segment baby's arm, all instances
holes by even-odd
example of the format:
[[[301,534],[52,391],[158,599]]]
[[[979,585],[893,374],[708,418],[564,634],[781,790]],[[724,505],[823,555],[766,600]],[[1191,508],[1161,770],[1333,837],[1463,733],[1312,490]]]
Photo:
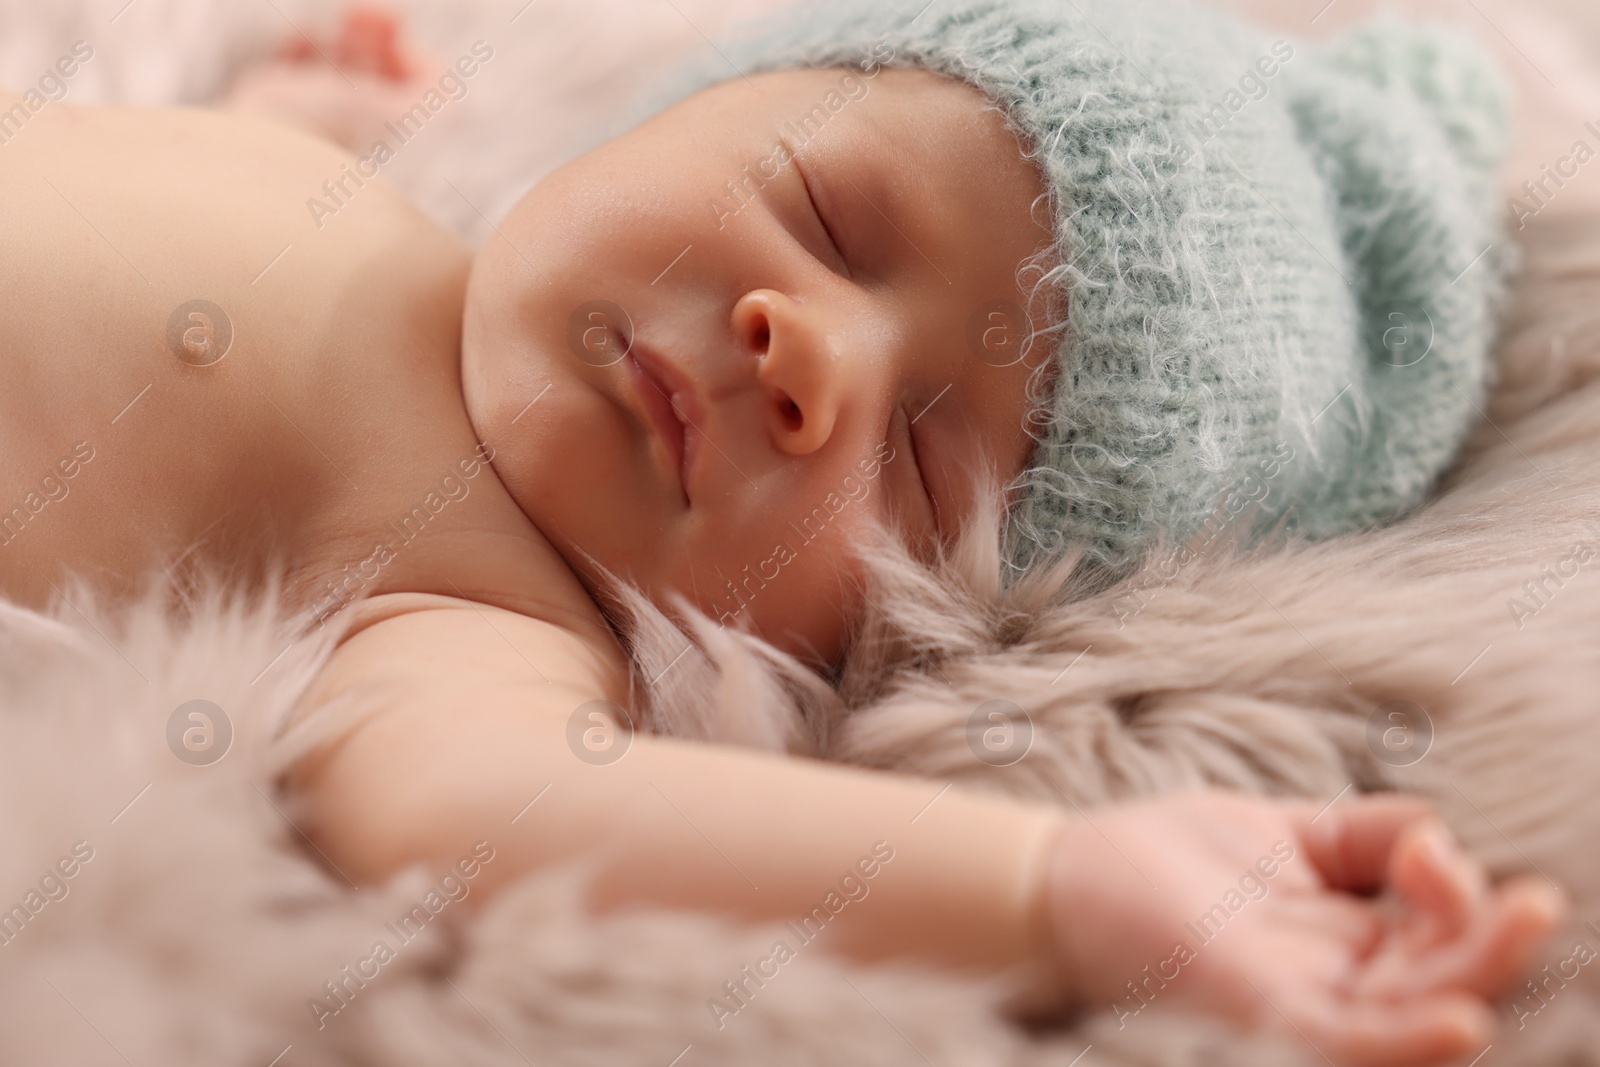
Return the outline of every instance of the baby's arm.
[[[584,761],[569,744],[569,720],[579,706],[602,696],[626,704],[622,683],[588,644],[555,624],[451,598],[427,597],[428,608],[375,622],[339,647],[304,702],[310,707],[343,694],[379,701],[377,714],[330,752],[300,767],[292,782],[306,813],[305,830],[348,877],[365,886],[419,859],[447,867],[486,839],[497,856],[472,883],[480,892],[543,864],[601,852],[593,902],[598,908],[645,902],[716,911],[757,920],[800,920],[817,908],[848,874],[868,891],[826,924],[825,943],[863,959],[909,954],[943,963],[1000,970],[1020,963],[1037,990],[1050,983],[1037,955],[1050,959],[1040,887],[1046,849],[1064,821],[1056,809],[993,799],[928,781],[749,750],[637,734],[622,757],[602,766]]]
[[[1010,1005],[1029,1014],[1073,1003],[1139,1015],[1146,1001],[1224,1016],[1250,1028],[1291,1024],[1340,1064],[1425,1064],[1476,1051],[1493,1023],[1487,999],[1513,977],[1559,918],[1561,903],[1545,886],[1522,882],[1493,891],[1417,800],[1345,799],[1321,816],[1314,806],[1202,793],[1102,809],[1088,822],[1048,807],[992,798],[927,780],[747,750],[638,735],[621,758],[599,765],[578,757],[567,726],[575,709],[599,696],[622,702],[621,679],[596,646],[555,624],[451,598],[407,596],[371,600],[414,609],[374,623],[342,644],[307,696],[307,708],[342,695],[375,702],[378,714],[293,776],[310,837],[347,876],[366,885],[414,861],[448,867],[486,840],[496,853],[473,882],[482,891],[548,863],[591,854],[600,861],[591,899],[599,909],[650,902],[765,920],[802,921],[850,876],[858,896],[822,926],[821,945],[866,960],[906,954],[948,966],[1016,971],[1028,992]],[[1392,919],[1387,905],[1353,894],[1389,886],[1408,907]]]

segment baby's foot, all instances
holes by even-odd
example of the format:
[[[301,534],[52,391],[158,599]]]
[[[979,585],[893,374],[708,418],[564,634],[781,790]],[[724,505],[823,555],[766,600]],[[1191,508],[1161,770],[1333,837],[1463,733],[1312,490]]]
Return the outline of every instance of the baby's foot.
[[[348,74],[362,73],[398,82],[407,81],[414,73],[415,65],[408,51],[401,42],[401,19],[393,13],[377,7],[354,5],[347,9],[337,37],[318,54],[309,39],[298,34],[290,38],[280,52],[282,58],[290,62],[313,63],[326,59]]]
[[[380,8],[357,5],[347,9],[335,37],[318,39],[295,32],[276,56],[242,72],[223,105],[241,111],[263,114],[300,126],[355,151],[366,151],[379,137],[383,123],[406,111],[432,84],[424,72],[438,66],[405,42],[400,17]]]

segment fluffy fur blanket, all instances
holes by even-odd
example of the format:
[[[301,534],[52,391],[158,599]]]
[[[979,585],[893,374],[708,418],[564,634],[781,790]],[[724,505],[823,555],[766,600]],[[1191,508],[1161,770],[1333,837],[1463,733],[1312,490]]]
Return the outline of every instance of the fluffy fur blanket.
[[[657,613],[638,610],[635,649],[644,678],[683,656],[649,693],[653,728],[715,742],[785,749],[1079,806],[1204,783],[1334,801],[1347,789],[1412,788],[1435,797],[1460,835],[1498,872],[1534,870],[1566,885],[1579,900],[1574,926],[1553,945],[1542,985],[1507,1005],[1507,1027],[1483,1063],[1600,1065],[1600,968],[1574,966],[1578,943],[1600,952],[1600,863],[1593,847],[1600,824],[1600,715],[1600,218],[1585,227],[1529,224],[1526,267],[1500,353],[1501,384],[1479,430],[1436,503],[1393,527],[1316,545],[1242,556],[1217,539],[1110,589],[1075,588],[1061,572],[1003,592],[993,528],[980,523],[941,569],[929,572],[887,549],[874,558],[869,631],[832,687],[738,635],[705,628],[697,651]],[[143,602],[113,609],[75,586],[48,615],[0,606],[0,1063],[306,1065],[361,1064],[1041,1064],[1322,1064],[1305,1042],[1248,1040],[1153,1007],[1120,1025],[1109,1011],[1028,1033],[994,1015],[994,984],[900,965],[858,966],[810,949],[735,1000],[727,990],[784,932],[686,913],[640,910],[596,920],[581,909],[575,869],[525,879],[473,914],[420,868],[382,887],[351,888],[310,850],[273,781],[307,739],[280,736],[281,718],[326,651],[326,634],[294,641],[272,599],[248,601],[217,590],[179,596],[157,577]],[[249,45],[219,30],[203,5],[145,0],[111,24],[117,3],[93,11],[98,28],[154,38],[157,16],[213,44],[190,81],[126,95],[149,102],[202,97]],[[1020,760],[981,759],[970,722],[991,701],[1007,701],[1030,743]],[[99,47],[105,72],[154,70],[147,55]],[[8,4],[6,76],[31,70],[15,48],[23,5]],[[206,757],[183,759],[185,730],[213,731]],[[380,940],[392,947],[373,978],[351,977]],[[397,936],[395,923],[421,903],[430,918]],[[49,59],[55,36],[82,37],[64,22],[43,32]]]

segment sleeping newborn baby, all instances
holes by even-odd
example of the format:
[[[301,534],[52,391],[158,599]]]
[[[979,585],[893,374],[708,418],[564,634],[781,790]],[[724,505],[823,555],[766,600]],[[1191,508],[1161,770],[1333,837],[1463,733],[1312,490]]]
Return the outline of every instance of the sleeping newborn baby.
[[[805,916],[844,875],[873,883],[828,934],[832,950],[866,959],[900,956],[1015,975],[1019,1014],[1110,1008],[1143,973],[1179,961],[1161,1002],[1267,1029],[1289,1023],[1342,1063],[1435,1062],[1481,1049],[1494,1020],[1489,1004],[1558,920],[1562,905],[1541,882],[1489,887],[1422,803],[1394,796],[1308,805],[1205,794],[1105,808],[1094,820],[903,776],[641,734],[618,760],[587,747],[588,732],[623,729],[605,708],[638,709],[644,685],[602,607],[620,579],[672,611],[747,630],[826,674],[846,651],[862,602],[859,546],[886,535],[925,561],[947,551],[971,524],[1004,514],[1007,581],[1070,557],[1115,579],[1159,537],[1192,538],[1220,520],[1249,536],[1325,536],[1394,518],[1420,502],[1461,441],[1486,387],[1498,272],[1495,176],[1505,115],[1493,73],[1465,43],[1398,26],[1310,46],[1196,9],[989,0],[875,1],[821,9],[724,50],[727,67],[689,72],[648,121],[562,166],[531,190],[475,256],[414,211],[369,162],[277,121],[206,111],[77,108],[22,96],[4,100],[5,409],[0,588],[15,601],[43,605],[74,575],[127,592],[154,566],[181,583],[218,571],[244,583],[276,582],[308,619],[337,622],[341,641],[301,703],[304,718],[349,721],[285,782],[324,858],[363,885],[416,861],[448,866],[485,839],[496,851],[478,886],[576,857],[592,863],[594,908],[653,902],[763,920]],[[1200,948],[1185,926],[1243,884],[1267,886],[1224,940]],[[494,52],[482,43],[449,76],[472,77]],[[1408,905],[1402,913],[1369,896],[1387,887]]]

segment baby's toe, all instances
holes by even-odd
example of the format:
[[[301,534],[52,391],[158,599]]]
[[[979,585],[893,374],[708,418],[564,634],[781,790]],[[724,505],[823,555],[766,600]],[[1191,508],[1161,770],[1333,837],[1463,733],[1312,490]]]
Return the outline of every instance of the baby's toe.
[[[412,76],[413,70],[407,51],[401,44],[402,19],[393,12],[376,6],[356,5],[346,10],[336,47],[339,64],[348,69],[402,82]]]

